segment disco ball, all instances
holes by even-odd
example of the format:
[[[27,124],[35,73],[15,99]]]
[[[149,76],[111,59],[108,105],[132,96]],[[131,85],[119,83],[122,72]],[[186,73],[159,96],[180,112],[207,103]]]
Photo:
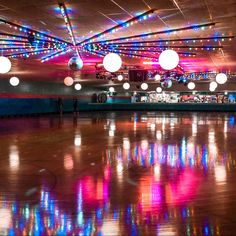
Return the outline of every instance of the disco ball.
[[[83,65],[83,62],[81,58],[77,57],[74,57],[70,58],[70,59],[68,63],[68,66],[71,70],[76,71],[82,69]]]
[[[165,80],[162,82],[161,83],[162,88],[169,89],[167,88],[171,88],[172,84],[172,81],[170,80]]]

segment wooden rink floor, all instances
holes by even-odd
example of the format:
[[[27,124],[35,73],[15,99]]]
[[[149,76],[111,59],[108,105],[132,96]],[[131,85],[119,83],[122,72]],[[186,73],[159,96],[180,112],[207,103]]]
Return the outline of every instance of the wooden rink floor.
[[[235,113],[173,112],[91,112],[80,113],[76,116],[67,114],[62,117],[55,115],[36,117],[0,118],[0,235],[125,235],[196,236],[223,235],[236,235],[236,121]]]

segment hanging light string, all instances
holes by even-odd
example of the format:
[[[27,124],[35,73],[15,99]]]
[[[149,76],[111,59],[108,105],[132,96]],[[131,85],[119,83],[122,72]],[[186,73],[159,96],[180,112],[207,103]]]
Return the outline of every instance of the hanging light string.
[[[145,12],[124,22],[124,23],[119,24],[106,30],[91,37],[86,39],[83,41],[79,43],[79,45],[83,45],[87,42],[92,42],[97,39],[99,38],[103,38],[104,36],[108,34],[117,32],[118,31],[123,28],[126,28],[131,26],[135,23],[142,22],[140,21],[146,20],[152,16],[152,15],[156,10],[157,9],[152,9],[150,10]]]
[[[98,51],[111,52],[117,53],[124,52],[129,52],[130,55],[136,54],[137,52],[140,53],[144,52],[149,53],[157,53],[159,54],[163,51],[154,49],[153,50],[147,49],[148,50],[129,48],[131,49],[121,48],[97,48],[99,49],[95,49],[92,51],[100,50]],[[176,52],[180,55],[189,56],[196,56],[196,53],[186,52]]]
[[[160,47],[159,48],[165,47],[182,48],[203,48],[210,47],[221,48],[224,46],[212,45],[158,45],[154,46],[148,45],[150,46],[144,45],[134,45],[136,46],[128,45],[117,45],[113,44],[115,45],[104,45],[94,46],[94,48],[156,48]],[[89,48],[88,46],[87,48]]]
[[[35,50],[30,52],[30,51],[23,52],[11,54],[5,55],[8,57],[14,58],[19,57],[29,57],[30,55],[34,55],[49,53],[53,51],[55,52],[55,49],[41,49],[39,50]]]
[[[41,58],[41,62],[49,61],[50,60],[54,58],[67,53],[68,52],[72,51],[72,48],[67,48],[60,50],[60,51],[52,53],[53,54],[48,55],[45,57]]]
[[[186,27],[177,28],[173,29],[163,30],[165,31],[150,32],[150,33],[134,35],[120,38],[110,39],[111,40],[98,41],[95,43],[107,43],[111,42],[122,41],[127,40],[125,41],[132,40],[138,38],[143,38],[143,39],[148,37],[149,38],[153,36],[155,36],[155,37],[162,34],[167,34],[174,33],[174,34],[178,32],[190,30],[196,30],[200,29],[205,30],[206,27],[210,27],[215,26],[216,23],[208,23],[204,24],[198,24]]]
[[[136,55],[132,53],[127,53],[123,52],[119,54],[125,56],[126,56],[134,58],[146,58],[152,60],[150,59],[158,60],[158,57],[148,56],[140,55]],[[105,51],[95,51],[91,52],[85,49],[84,50],[91,53],[95,55],[104,56],[105,56],[107,52],[111,52],[109,50]]]
[[[0,36],[5,37],[5,39],[1,38],[3,39],[0,39],[1,40],[12,41],[16,39],[20,39],[22,41],[27,41],[28,43],[28,37],[26,36],[12,34],[1,32],[0,31]],[[67,45],[67,44],[59,42],[55,42],[55,41],[53,42],[52,40],[48,40],[37,38],[35,38],[35,41],[38,42],[50,43],[62,45]]]
[[[37,37],[39,37],[53,42],[62,43],[68,45],[66,44],[71,44],[59,38],[52,36],[49,35],[38,31],[36,30],[31,29],[27,27],[16,24],[9,21],[8,21],[1,19],[0,18],[0,23],[3,23],[11,27],[24,33],[31,34]]]
[[[197,37],[190,38],[172,39],[164,40],[166,39],[147,41],[137,41],[119,42],[114,43],[110,42],[97,42],[85,44],[85,46],[90,45],[105,45],[103,44],[112,45],[110,44],[119,45],[130,45],[128,44],[137,45],[141,45],[148,44],[146,45],[161,43],[173,43],[177,42],[182,43],[195,43],[199,41],[201,42],[206,41],[210,42],[210,41],[214,40],[212,41],[218,42],[219,40],[224,41],[228,39],[230,42],[233,38],[234,40],[234,36],[218,36],[214,37],[205,37],[195,38]]]
[[[204,50],[212,50],[219,49],[223,48],[223,46],[203,45],[204,46],[194,45],[166,45],[150,46],[138,45],[134,46],[122,45],[102,45],[98,46],[95,46],[91,48],[92,47],[87,47],[88,50],[93,49],[93,50],[96,49],[102,50],[103,49],[122,49],[134,51],[140,50],[153,52],[158,49],[161,50],[170,49],[168,48],[175,49],[183,49],[196,50],[200,49]]]

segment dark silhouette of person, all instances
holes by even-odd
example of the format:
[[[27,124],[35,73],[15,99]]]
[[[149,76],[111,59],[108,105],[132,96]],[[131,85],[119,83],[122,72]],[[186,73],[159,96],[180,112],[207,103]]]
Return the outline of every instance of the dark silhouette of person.
[[[57,103],[58,107],[58,111],[60,115],[61,117],[63,113],[63,103],[62,98],[59,97]]]
[[[78,109],[78,100],[79,99],[75,98],[73,100],[73,109],[74,115],[77,115]]]

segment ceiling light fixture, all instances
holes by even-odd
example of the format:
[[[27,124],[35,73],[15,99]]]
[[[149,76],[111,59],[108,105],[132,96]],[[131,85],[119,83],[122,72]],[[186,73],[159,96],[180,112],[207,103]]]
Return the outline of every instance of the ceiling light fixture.
[[[110,53],[106,55],[103,60],[103,64],[105,69],[110,72],[114,72],[118,71],[121,67],[122,66],[122,62],[121,58],[118,54],[114,53]]]
[[[162,88],[161,87],[157,87],[156,90],[157,93],[161,93],[162,92]]]
[[[148,84],[146,83],[142,83],[141,86],[142,91],[143,90],[147,90],[148,88]]]
[[[109,92],[114,93],[115,91],[114,87],[110,87],[109,90]]]
[[[216,75],[216,82],[219,84],[225,84],[227,81],[227,75],[223,73],[220,73]]]
[[[73,78],[69,76],[67,76],[64,80],[64,84],[67,86],[72,86],[74,82]]]
[[[123,75],[118,75],[117,77],[118,81],[122,81],[123,79]]]
[[[8,58],[4,56],[0,56],[0,74],[4,74],[9,72],[11,69],[11,62]]]
[[[167,50],[163,51],[159,57],[159,62],[161,67],[166,70],[171,70],[177,67],[179,62],[179,58],[178,53],[173,50]]]
[[[18,86],[20,81],[19,80],[17,77],[11,77],[9,81],[9,83],[13,86]]]
[[[187,85],[188,89],[193,90],[195,87],[196,86],[194,82],[189,82]]]
[[[130,88],[130,84],[127,82],[126,81],[123,85],[123,87],[126,91],[127,90]]]
[[[74,87],[76,91],[77,90],[78,91],[82,89],[82,85],[80,83],[76,83]]]

